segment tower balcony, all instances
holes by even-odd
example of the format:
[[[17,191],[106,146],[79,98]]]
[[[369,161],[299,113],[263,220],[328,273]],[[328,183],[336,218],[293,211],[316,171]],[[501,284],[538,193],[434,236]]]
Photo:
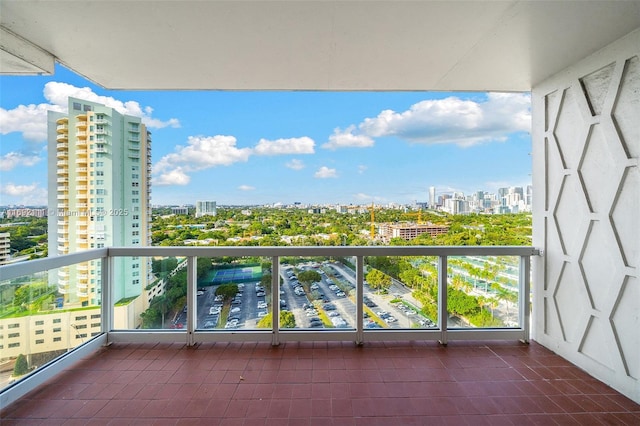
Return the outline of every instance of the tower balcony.
[[[348,387],[352,390],[339,396],[357,417],[376,416],[397,411],[403,405],[403,419],[417,419],[429,412],[457,420],[472,407],[476,418],[493,416],[516,403],[511,398],[518,398],[517,416],[533,415],[543,423],[558,416],[585,415],[584,409],[568,394],[549,407],[550,397],[570,385],[580,400],[609,401],[607,406],[598,405],[598,417],[613,420],[623,415],[635,420],[640,407],[535,342],[523,343],[517,339],[528,341],[528,296],[518,297],[515,317],[518,325],[497,329],[465,326],[450,320],[425,326],[411,326],[420,312],[407,313],[407,305],[389,303],[395,298],[410,298],[412,292],[401,285],[393,288],[394,295],[385,296],[369,289],[364,280],[366,258],[388,256],[436,258],[439,271],[446,271],[449,257],[516,256],[521,269],[517,279],[519,294],[528,294],[529,256],[538,256],[534,249],[527,247],[234,247],[225,248],[147,247],[92,250],[3,268],[3,277],[10,279],[63,265],[77,267],[76,280],[72,288],[67,275],[58,271],[58,293],[63,296],[74,294],[78,299],[62,308],[72,307],[67,334],[71,351],[36,370],[27,381],[21,381],[5,390],[7,401],[15,400],[26,383],[41,390],[37,399],[27,398],[3,412],[3,419],[32,416],[37,406],[62,399],[61,379],[65,384],[64,389],[85,387],[96,373],[105,379],[98,382],[91,397],[117,405],[113,395],[113,386],[132,385],[146,375],[174,377],[178,386],[185,369],[197,372],[184,379],[185,384],[217,388],[225,384],[224,380],[211,379],[212,370],[220,377],[242,376],[234,387],[251,386],[250,394],[255,396],[255,382],[276,390],[298,380],[286,372],[296,372],[301,390]],[[303,323],[309,320],[300,306],[290,310],[301,324],[292,329],[277,325],[262,330],[247,320],[239,329],[206,328],[200,317],[209,312],[205,300],[196,296],[197,285],[196,268],[198,257],[221,258],[229,255],[259,257],[271,260],[270,270],[283,279],[273,279],[274,291],[266,298],[271,306],[280,306],[280,300],[287,300],[293,308],[303,297],[292,294],[284,258],[310,258],[304,267],[321,268],[341,285],[353,288],[346,297],[333,300],[349,323],[345,328],[310,328]],[[86,306],[90,296],[86,261],[102,259],[104,290],[115,283],[108,266],[118,259],[134,256],[159,257],[187,256],[175,270],[185,268],[194,272],[187,275],[187,314],[181,314],[177,319],[160,328],[139,330],[113,326],[113,320],[122,321],[109,291],[99,291],[100,305]],[[175,405],[168,411],[162,408],[176,395],[172,391],[170,399],[158,399],[152,413],[136,410],[135,419],[164,418],[175,415]],[[439,273],[439,314],[447,315],[445,288],[448,284],[447,273]],[[365,327],[373,317],[378,322],[378,309],[392,311],[399,319],[395,322],[380,322],[376,328]],[[286,403],[286,415],[293,420],[303,414],[292,414],[290,409],[306,399],[293,395],[277,399]],[[120,370],[124,349],[130,361],[140,360],[141,370],[127,379],[128,364]],[[165,366],[160,370],[146,368],[150,351]],[[212,356],[219,362],[215,369],[202,369],[202,358]],[[319,258],[349,259],[347,263],[330,261],[320,264]],[[421,403],[402,404],[411,395]],[[369,309],[364,301],[379,303],[378,308]],[[69,399],[81,404],[83,393]],[[89,412],[87,419],[108,414]],[[283,364],[298,366],[292,370],[281,369]],[[279,308],[267,314],[277,319]],[[85,368],[72,368],[75,362],[82,362]],[[121,416],[120,407],[108,416]],[[254,290],[246,288],[245,297]],[[392,383],[398,389],[388,390]],[[315,308],[322,312],[320,302]],[[55,413],[57,419],[65,413]]]

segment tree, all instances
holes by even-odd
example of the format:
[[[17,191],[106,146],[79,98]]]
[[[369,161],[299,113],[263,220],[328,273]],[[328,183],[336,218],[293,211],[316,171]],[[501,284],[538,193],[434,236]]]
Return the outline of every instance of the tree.
[[[321,275],[316,271],[311,270],[307,270],[307,271],[300,272],[297,276],[299,281],[304,284],[310,285],[312,283],[321,281]]]
[[[224,284],[219,286],[216,290],[215,294],[218,295],[222,295],[226,301],[227,300],[233,298],[237,293],[238,292],[238,288],[237,284],[231,283],[227,284]]]
[[[161,315],[161,328],[164,328],[165,321],[165,317],[166,313],[168,313],[171,308],[171,302],[166,295],[162,295],[153,299],[151,304],[153,308],[157,309]]]
[[[283,310],[279,314],[280,320],[280,328],[295,328],[296,326],[295,317],[293,313],[289,311]],[[271,311],[270,313],[262,318],[257,324],[257,328],[273,328]]]
[[[366,276],[366,280],[372,289],[381,290],[387,290],[391,285],[392,280],[390,276],[376,269],[372,269]]]
[[[19,355],[16,360],[14,367],[13,374],[14,377],[18,377],[26,374],[29,372],[29,368],[28,363],[26,358],[23,354],[19,354]]]

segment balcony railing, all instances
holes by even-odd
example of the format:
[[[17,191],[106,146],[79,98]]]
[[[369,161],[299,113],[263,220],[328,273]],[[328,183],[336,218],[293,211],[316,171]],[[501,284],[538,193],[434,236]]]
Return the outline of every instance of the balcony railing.
[[[96,290],[101,299],[92,306],[83,305],[71,314],[65,305],[58,308],[62,323],[100,322],[100,332],[81,344],[68,337],[70,344],[80,344],[74,349],[0,391],[2,402],[14,401],[74,362],[112,342],[147,342],[184,343],[190,346],[203,342],[230,341],[263,341],[275,345],[289,341],[350,341],[360,344],[370,341],[409,340],[431,340],[445,344],[451,340],[529,340],[530,318],[530,259],[540,253],[534,247],[488,246],[458,247],[409,246],[337,247],[157,247],[103,248],[9,265],[0,267],[3,282],[37,276],[41,279],[50,271],[67,267],[80,268],[77,277],[88,278],[85,269],[98,268],[93,275],[104,285]],[[198,288],[197,259],[248,258],[266,259],[271,273],[271,291],[266,298],[273,327],[259,329],[255,318],[256,328],[213,328],[203,325],[203,318],[210,310],[204,305]],[[181,315],[185,322],[176,328],[140,329],[120,325],[115,297],[118,264],[132,259],[137,263],[144,263],[143,259],[182,258],[174,272],[186,267],[186,306]],[[317,259],[343,259],[339,269],[335,266],[335,275],[344,279],[341,283],[347,294],[340,295],[338,310],[348,319],[349,323],[321,328],[304,327],[308,320],[299,306],[295,313],[305,325],[288,328],[280,325],[281,297],[302,306],[302,299],[311,301],[311,293],[293,296],[290,274],[291,266],[285,266],[290,259],[308,258],[317,265]],[[501,285],[511,288],[516,297],[511,303],[511,320],[499,326],[475,327],[464,321],[452,322],[452,309],[448,294],[454,295],[453,286],[466,281],[469,292],[488,294],[490,288],[486,278],[480,280],[479,259],[490,259],[486,269],[501,264],[503,268],[494,270],[494,286],[498,292]],[[415,289],[396,279],[393,284],[403,295],[387,296],[384,306],[375,309],[367,307],[372,298],[379,297],[372,284],[365,281],[365,271],[371,271],[373,259],[398,258],[410,263],[425,276],[430,275],[436,283],[431,307],[434,321],[418,326],[416,316],[421,315],[421,309],[411,309]],[[59,286],[58,293],[65,295],[88,296],[86,283],[61,281],[48,284]],[[394,303],[406,316],[396,322],[384,324],[381,310]],[[252,284],[245,291],[245,301],[255,297]],[[369,328],[372,313],[383,327]],[[392,301],[390,297],[407,301],[405,305]],[[325,272],[322,285],[331,282]],[[88,261],[95,261],[96,266],[86,267]],[[327,270],[335,264],[326,260]],[[67,275],[60,269],[57,277]],[[319,297],[315,306],[322,306]]]

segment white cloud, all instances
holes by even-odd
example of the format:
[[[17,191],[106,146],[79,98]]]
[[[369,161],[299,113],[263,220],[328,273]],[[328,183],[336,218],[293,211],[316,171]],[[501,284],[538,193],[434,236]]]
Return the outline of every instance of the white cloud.
[[[39,187],[39,183],[33,183],[29,185],[18,185],[10,182],[0,186],[0,194],[15,198],[10,202],[11,204],[26,205],[47,205],[47,191],[44,189]],[[9,203],[8,199],[6,203]]]
[[[358,168],[358,172],[359,174],[363,174],[368,168],[367,166],[363,165],[359,165]]]
[[[37,105],[31,104],[29,105],[20,105],[13,109],[7,110],[0,108],[0,133],[4,135],[15,132],[21,132],[26,140],[31,141],[44,142],[47,137],[47,110],[62,112],[66,109],[57,105],[45,104],[39,104]]]
[[[298,159],[293,159],[286,163],[286,167],[287,167],[294,170],[303,170],[301,169],[305,168],[304,162]]]
[[[14,196],[18,196],[26,194],[35,190],[39,187],[37,183],[33,183],[30,185],[17,185],[13,183],[8,183],[0,187],[0,193],[7,195]]]
[[[207,169],[218,166],[228,166],[238,162],[246,162],[251,154],[251,148],[236,148],[236,138],[232,136],[217,135],[212,137],[192,136],[188,138],[188,145],[184,146],[180,145],[176,146],[175,152],[164,156],[154,167],[154,173],[159,174],[158,185],[168,185],[172,184],[185,185],[190,181],[186,173]]]
[[[248,185],[240,185],[238,188],[239,190],[244,191],[251,191],[255,190],[255,187]]]
[[[339,128],[334,129],[334,133],[329,138],[329,142],[322,145],[322,148],[330,149],[334,150],[338,148],[353,147],[370,147],[374,145],[374,142],[372,138],[364,134],[354,134],[355,126],[349,126],[347,129],[343,130]]]
[[[164,121],[152,118],[153,108],[149,106],[143,107],[136,101],[121,101],[109,96],[104,96],[96,94],[88,87],[80,88],[66,83],[56,82],[50,82],[45,85],[44,92],[44,97],[53,104],[61,107],[66,108],[68,104],[68,97],[73,97],[102,104],[106,106],[114,109],[120,113],[141,118],[144,124],[151,128],[180,127],[179,120],[174,118]]]
[[[385,197],[375,196],[363,193],[356,193],[358,194],[354,194],[354,196],[357,200],[364,201],[376,201],[378,202],[385,201]]]
[[[336,169],[332,169],[325,166],[322,166],[314,175],[315,178],[322,178],[320,179],[329,178],[335,178],[337,177],[337,173]]]
[[[16,167],[21,165],[26,166],[32,166],[38,163],[42,159],[37,155],[27,155],[17,152],[9,152],[0,158],[0,171],[8,171],[12,170]]]
[[[463,146],[468,146],[483,142],[505,140],[509,133],[529,131],[531,126],[530,95],[522,93],[489,93],[486,100],[479,102],[452,97],[439,100],[428,100],[413,104],[409,110],[399,113],[389,110],[382,111],[377,117],[365,119],[358,127],[363,134],[373,137],[394,136],[416,143],[453,143]]]
[[[68,108],[68,97],[73,97],[103,104],[114,109],[123,114],[139,117],[149,128],[180,127],[179,119],[174,118],[164,121],[152,117],[153,109],[149,107],[142,107],[137,101],[128,101],[124,102],[111,97],[98,95],[88,87],[80,88],[63,82],[47,82],[44,87],[43,94],[48,103],[25,105],[20,105],[13,109],[7,110],[0,108],[0,133],[5,134],[16,132],[21,132],[27,141],[45,142],[47,135],[47,110],[66,113]]]
[[[153,179],[153,185],[162,186],[175,185],[179,185],[183,186],[188,184],[190,181],[190,177],[179,167],[161,174]]]
[[[217,166],[227,166],[237,162],[247,161],[251,153],[251,149],[247,148],[236,148],[236,138],[232,136],[217,135],[212,137],[194,136],[190,136],[187,142],[187,146],[178,145],[175,149],[176,152],[166,155],[157,163],[156,168],[161,171],[181,166],[185,171],[194,171],[201,170]]]
[[[295,154],[313,154],[315,143],[310,137],[301,137],[299,138],[279,139],[272,141],[265,139],[260,139],[258,143],[253,150],[256,155],[272,155]]]

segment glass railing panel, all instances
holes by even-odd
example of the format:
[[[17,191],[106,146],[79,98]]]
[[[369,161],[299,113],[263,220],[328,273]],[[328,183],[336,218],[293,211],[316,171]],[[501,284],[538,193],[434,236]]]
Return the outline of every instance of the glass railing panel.
[[[342,259],[327,257],[299,257],[289,258],[281,258],[280,271],[281,279],[280,306],[285,312],[281,317],[281,330],[286,330],[291,328],[316,330],[331,329],[352,329],[356,328],[355,287],[355,278],[354,265]],[[338,270],[342,272],[348,279],[337,279]]]
[[[380,256],[364,258],[365,283],[363,292],[364,314],[364,329],[434,329],[438,327],[438,257],[432,256]]]
[[[223,257],[219,258],[199,257],[197,261],[197,314],[196,329],[209,331],[222,330],[254,330],[272,327],[269,321],[271,311],[271,258],[263,257]]]
[[[114,286],[114,299],[113,321],[115,330],[153,329],[158,330],[184,329],[186,323],[186,316],[183,311],[186,304],[187,274],[185,257],[149,257],[139,256],[132,257],[127,256],[114,258],[113,282]]]
[[[0,386],[3,388],[15,381],[23,379],[57,357],[88,341],[94,336],[101,333],[101,312],[99,304],[99,293],[96,289],[96,284],[91,277],[91,261],[77,264],[0,281]]]
[[[448,268],[447,311],[449,315],[449,328],[494,328],[519,327],[519,256],[461,256],[448,258]]]

